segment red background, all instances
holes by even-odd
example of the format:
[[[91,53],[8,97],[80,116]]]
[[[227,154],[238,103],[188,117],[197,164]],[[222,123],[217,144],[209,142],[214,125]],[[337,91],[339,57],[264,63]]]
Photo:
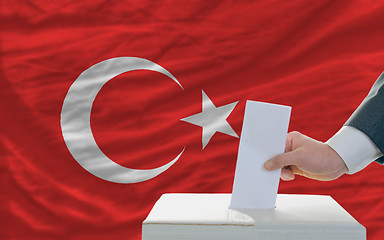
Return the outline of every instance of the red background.
[[[140,239],[141,224],[157,199],[165,192],[193,192],[206,193],[231,192],[239,139],[220,133],[216,133],[203,151],[201,141],[201,128],[178,120],[201,111],[201,91],[204,90],[216,106],[241,101],[227,120],[240,136],[246,100],[255,100],[293,106],[289,131],[296,130],[324,142],[337,131],[361,102],[383,69],[384,49],[384,4],[377,1],[230,1],[71,1],[5,1],[0,4],[0,76],[1,188],[3,192],[1,199],[0,237],[6,239]],[[146,182],[134,184],[120,184],[108,182],[91,175],[74,160],[65,146],[60,127],[60,114],[64,98],[73,81],[86,69],[103,60],[122,56],[142,57],[155,62],[170,71],[183,86],[184,91],[170,79],[158,73],[146,71],[136,71],[123,74],[108,82],[97,96],[92,109],[92,128],[96,141],[107,156],[123,166],[144,169],[160,166],[172,159],[186,146],[185,152],[176,164],[159,176]],[[369,240],[381,239],[383,235],[384,214],[383,167],[375,163],[353,176],[346,175],[332,182],[320,182],[297,177],[293,182],[280,182],[279,193],[329,194],[366,228]]]

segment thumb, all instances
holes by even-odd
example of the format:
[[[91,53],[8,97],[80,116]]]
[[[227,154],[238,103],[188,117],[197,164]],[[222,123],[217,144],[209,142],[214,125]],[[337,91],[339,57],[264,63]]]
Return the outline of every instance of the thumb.
[[[298,151],[293,151],[281,154],[280,154],[272,158],[265,162],[264,167],[268,170],[273,171],[271,170],[276,170],[282,168],[286,166],[295,165],[297,165],[298,159],[299,161],[299,155],[300,155]]]

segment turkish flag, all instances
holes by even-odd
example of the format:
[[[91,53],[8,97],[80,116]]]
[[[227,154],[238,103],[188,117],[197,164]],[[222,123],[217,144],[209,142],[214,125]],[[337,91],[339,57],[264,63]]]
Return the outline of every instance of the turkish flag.
[[[141,224],[158,198],[164,193],[174,192],[207,193],[231,193],[238,147],[246,99],[293,106],[289,131],[296,130],[324,142],[339,129],[361,102],[384,67],[384,3],[359,1],[318,1],[309,3],[303,0],[285,1],[98,1],[2,1],[0,11],[0,66],[1,198],[0,239],[141,239]],[[135,169],[139,175],[145,170],[153,170],[165,165],[180,156],[169,168],[145,180],[130,175],[131,182],[119,183],[113,180],[117,172],[111,170],[103,180],[86,168],[106,169],[101,165],[94,164],[89,157],[80,158],[76,154],[87,154],[87,141],[74,145],[81,150],[71,151],[65,135],[62,119],[66,98],[74,85],[85,72],[106,61],[125,58],[141,59],[153,63],[154,69],[143,69],[142,65],[114,76],[104,74],[114,69],[115,65],[104,65],[94,77],[95,82],[103,81],[89,109],[89,126],[101,158],[126,169]],[[329,194],[368,230],[368,240],[381,239],[384,234],[384,215],[383,166],[373,163],[364,170],[354,175],[346,175],[332,182],[320,182],[299,177],[290,182],[280,182],[279,193]],[[204,143],[203,127],[181,120],[202,112],[204,94],[217,108],[238,102],[228,116],[226,131],[216,132]],[[77,126],[79,117],[88,117],[82,101],[74,101],[68,111],[82,110],[65,116],[68,121]],[[77,96],[89,104],[87,83]],[[82,140],[84,136],[80,130],[72,132]],[[154,68],[167,70],[173,78]],[[87,165],[81,165],[79,159],[87,160]]]

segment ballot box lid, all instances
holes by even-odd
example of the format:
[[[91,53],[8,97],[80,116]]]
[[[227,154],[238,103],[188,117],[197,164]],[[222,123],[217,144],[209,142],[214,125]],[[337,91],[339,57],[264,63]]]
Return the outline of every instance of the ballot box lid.
[[[346,224],[359,225],[357,221],[332,198],[330,196],[318,195],[278,194],[275,209],[247,209],[235,210],[229,209],[231,194],[163,194],[155,205],[143,224],[153,223],[170,224],[194,224],[215,225],[219,224],[240,225],[280,224],[284,225],[303,224]]]

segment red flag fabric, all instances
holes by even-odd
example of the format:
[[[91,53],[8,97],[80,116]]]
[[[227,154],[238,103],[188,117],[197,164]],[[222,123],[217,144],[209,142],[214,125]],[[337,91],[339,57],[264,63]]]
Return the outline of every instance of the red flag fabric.
[[[377,1],[319,1],[309,3],[303,0],[285,1],[104,1],[49,1],[4,1],[0,3],[0,33],[1,187],[1,239],[141,239],[141,224],[157,199],[164,193],[175,192],[208,193],[231,192],[239,139],[219,132],[215,134],[203,150],[202,145],[202,128],[179,120],[202,111],[202,90],[217,107],[240,101],[227,120],[236,133],[240,136],[246,99],[293,106],[290,129],[299,131],[324,142],[337,131],[363,99],[376,79],[383,70],[384,50],[384,4]],[[137,183],[123,184],[104,180],[91,174],[80,165],[68,149],[64,140],[60,121],[64,100],[71,86],[82,73],[97,63],[118,57],[135,57],[148,60],[161,66],[172,74],[182,87],[169,77],[156,71],[136,70],[122,73],[108,81],[97,94],[90,115],[90,123],[95,141],[105,156],[124,167],[136,169],[153,169],[168,163],[185,148],[183,154],[168,170],[149,180]],[[346,175],[332,182],[320,182],[297,177],[293,182],[280,182],[279,193],[329,194],[367,229],[367,235],[370,240],[381,239],[383,235],[384,214],[383,167],[375,163],[353,176]]]

